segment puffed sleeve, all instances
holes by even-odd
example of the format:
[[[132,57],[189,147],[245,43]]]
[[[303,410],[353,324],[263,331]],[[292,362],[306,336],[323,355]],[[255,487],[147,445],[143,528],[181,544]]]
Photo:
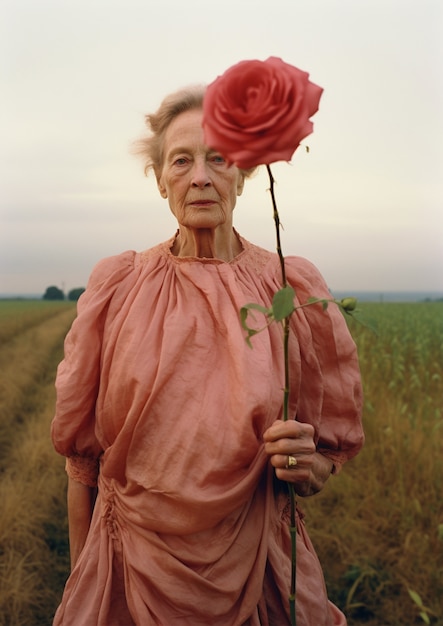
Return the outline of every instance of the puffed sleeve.
[[[349,330],[343,313],[337,304],[329,303],[325,311],[321,303],[317,303],[298,310],[291,318],[291,322],[301,356],[303,380],[300,384],[300,398],[297,409],[297,418],[314,424],[317,436],[317,450],[334,462],[334,473],[339,471],[343,463],[356,455],[362,447],[364,440],[361,416],[362,412],[362,387],[356,347]],[[298,257],[288,257],[286,261],[288,283],[295,287],[297,304],[305,304],[311,297],[329,299],[333,299],[322,276],[316,267],[305,259]]]
[[[64,359],[58,366],[56,380],[56,403],[55,414],[51,426],[51,437],[56,451],[67,458],[66,469],[69,476],[76,480],[92,487],[96,485],[100,456],[103,451],[96,435],[95,422],[95,408],[100,382],[100,376],[103,330],[107,319],[110,302],[119,286],[134,266],[135,252],[129,251],[120,255],[101,260],[92,271],[87,287],[78,302],[77,315],[66,337],[64,347]]]

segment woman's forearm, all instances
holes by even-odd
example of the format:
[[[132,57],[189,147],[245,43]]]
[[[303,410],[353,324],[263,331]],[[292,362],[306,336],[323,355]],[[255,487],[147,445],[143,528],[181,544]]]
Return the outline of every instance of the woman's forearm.
[[[68,511],[69,533],[71,569],[73,569],[84,546],[88,534],[95,501],[96,489],[90,487],[79,482],[69,478],[68,483],[67,499]]]

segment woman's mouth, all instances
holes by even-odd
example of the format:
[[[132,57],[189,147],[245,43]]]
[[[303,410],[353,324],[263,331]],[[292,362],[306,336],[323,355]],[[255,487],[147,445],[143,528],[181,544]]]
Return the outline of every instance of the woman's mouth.
[[[189,204],[193,206],[206,207],[211,206],[216,202],[212,200],[194,200],[189,202]]]

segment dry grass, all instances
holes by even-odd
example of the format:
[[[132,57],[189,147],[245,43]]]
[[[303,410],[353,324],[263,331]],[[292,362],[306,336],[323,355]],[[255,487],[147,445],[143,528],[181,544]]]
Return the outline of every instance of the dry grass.
[[[56,364],[54,356],[55,350],[60,355],[61,342],[74,315],[72,303],[69,307],[53,304],[54,309],[43,307],[46,316],[42,317],[41,302],[20,302],[17,314],[11,306],[11,302],[7,301],[0,306],[0,312],[7,303],[10,314],[14,319],[18,314],[18,319],[26,319],[27,323],[19,328],[16,334],[3,335],[0,353],[0,472],[7,457],[8,451],[15,441],[17,430],[33,410],[40,388],[48,377],[53,380]],[[3,313],[2,322],[8,328],[13,327]],[[32,311],[35,311],[37,321],[32,323]],[[28,306],[28,310],[23,310],[24,303]]]
[[[48,423],[52,406],[41,413],[38,419],[29,424],[28,437],[15,450],[11,457],[8,469],[0,483],[0,498],[2,505],[0,516],[0,549],[2,553],[0,575],[0,623],[5,626],[32,626],[48,624],[59,600],[60,590],[68,566],[66,533],[67,523],[65,518],[63,461],[55,456],[48,441]]]
[[[47,307],[47,316],[41,316],[41,307],[36,307],[38,321],[32,324],[32,303],[26,303],[29,308],[26,316],[29,323],[20,326],[20,330],[5,341],[0,356],[1,376],[0,393],[0,511],[0,625],[5,626],[28,626],[49,625],[58,602],[68,565],[67,527],[64,498],[64,483],[63,460],[54,453],[49,437],[49,425],[52,418],[55,396],[53,384],[56,364],[61,358],[62,339],[74,315],[74,307]]]

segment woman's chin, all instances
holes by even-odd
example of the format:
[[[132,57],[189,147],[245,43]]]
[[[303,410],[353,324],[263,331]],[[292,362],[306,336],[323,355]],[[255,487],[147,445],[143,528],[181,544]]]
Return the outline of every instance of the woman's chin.
[[[224,225],[226,221],[223,216],[217,215],[197,215],[184,221],[180,225],[190,229],[197,230],[214,230],[219,227]]]

